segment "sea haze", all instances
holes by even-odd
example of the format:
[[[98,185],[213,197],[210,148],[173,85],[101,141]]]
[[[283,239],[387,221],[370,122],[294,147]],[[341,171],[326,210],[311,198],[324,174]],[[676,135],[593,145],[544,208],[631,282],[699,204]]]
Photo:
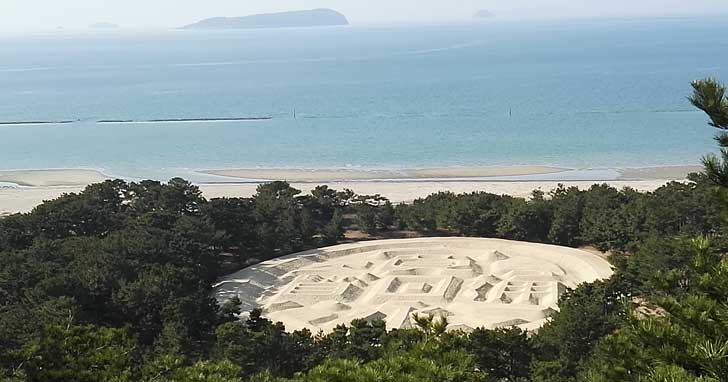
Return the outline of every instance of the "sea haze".
[[[486,22],[473,24],[406,27],[346,27],[228,31],[172,31],[143,34],[116,32],[0,37],[0,122],[37,121],[68,121],[72,123],[39,125],[0,125],[0,169],[61,168],[99,168],[113,174],[133,177],[187,175],[189,170],[246,167],[333,167],[392,168],[467,165],[549,165],[582,168],[694,164],[715,145],[703,114],[694,111],[687,101],[691,80],[711,75],[728,81],[728,25],[717,19],[682,19],[531,23]],[[272,118],[252,121],[138,122],[156,120],[238,118]],[[97,123],[101,120],[136,121],[120,123]]]

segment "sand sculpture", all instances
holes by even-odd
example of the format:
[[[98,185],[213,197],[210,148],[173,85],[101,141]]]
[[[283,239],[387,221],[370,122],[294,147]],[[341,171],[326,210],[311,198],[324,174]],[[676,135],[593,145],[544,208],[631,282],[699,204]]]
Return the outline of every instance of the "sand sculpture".
[[[283,322],[289,330],[303,329],[330,331],[338,324],[348,324],[354,319],[383,319],[390,329],[412,327],[412,313],[428,314],[447,317],[451,329],[470,330],[477,327],[492,328],[514,326],[529,330],[538,329],[558,307],[557,303],[561,294],[581,283],[611,277],[612,270],[608,262],[593,254],[571,248],[494,239],[466,238],[425,238],[421,239],[385,240],[341,245],[300,253],[261,263],[225,277],[214,287],[219,302],[237,296],[243,301],[243,311],[260,308],[270,320]]]

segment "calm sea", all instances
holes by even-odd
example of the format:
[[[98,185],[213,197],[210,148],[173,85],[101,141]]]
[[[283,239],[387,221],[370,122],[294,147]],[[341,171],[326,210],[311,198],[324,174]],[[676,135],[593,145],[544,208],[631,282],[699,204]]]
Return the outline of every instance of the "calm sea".
[[[728,80],[728,24],[720,19],[500,22],[482,24],[261,30],[224,32],[170,31],[148,33],[54,34],[0,38],[0,121],[75,121],[56,125],[0,125],[0,169],[61,168],[99,168],[115,175],[163,177],[188,174],[190,170],[244,167],[337,167],[388,168],[465,165],[542,164],[582,168],[694,164],[714,146],[706,118],[687,103],[691,80],[711,75]],[[269,117],[261,121],[100,124],[98,120],[131,120],[227,118]]]

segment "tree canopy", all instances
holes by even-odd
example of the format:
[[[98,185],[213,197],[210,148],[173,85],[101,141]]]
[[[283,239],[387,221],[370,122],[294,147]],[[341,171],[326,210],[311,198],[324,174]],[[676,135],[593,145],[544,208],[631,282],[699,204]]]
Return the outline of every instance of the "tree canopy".
[[[718,133],[719,154],[705,157],[705,173],[692,175],[688,183],[672,182],[649,194],[597,184],[587,190],[561,187],[546,193],[537,191],[528,199],[484,193],[439,193],[396,207],[380,195],[366,196],[322,186],[305,195],[283,181],[261,185],[253,197],[205,200],[196,186],[184,180],[128,182],[115,180],[89,186],[83,191],[46,202],[29,213],[0,218],[0,381],[338,382],[415,382],[634,381],[728,381],[728,242],[725,235],[728,201],[728,107],[725,88],[714,79],[695,81],[691,102],[706,113]],[[416,328],[387,331],[382,321],[356,320],[329,333],[286,330],[285,325],[268,320],[262,311],[241,312],[242,301],[234,299],[220,306],[212,296],[212,285],[224,273],[278,256],[347,240],[345,232],[356,230],[369,236],[438,234],[493,237],[575,246],[591,246],[610,252],[616,273],[611,279],[587,283],[565,293],[549,322],[535,334],[515,328],[477,328],[471,332],[447,331],[447,320],[428,316],[413,317]]]

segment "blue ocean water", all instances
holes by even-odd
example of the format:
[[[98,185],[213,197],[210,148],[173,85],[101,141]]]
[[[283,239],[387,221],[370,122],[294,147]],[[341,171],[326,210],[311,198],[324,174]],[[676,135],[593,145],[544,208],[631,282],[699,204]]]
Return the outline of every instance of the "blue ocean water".
[[[100,168],[114,175],[161,178],[188,174],[190,170],[249,167],[327,168],[332,167],[389,168],[466,165],[505,165],[538,164],[584,168],[598,168],[693,164],[714,148],[713,131],[706,124],[706,117],[689,106],[690,81],[711,75],[728,81],[728,24],[719,19],[666,19],[538,22],[499,22],[475,24],[415,26],[374,26],[210,32],[192,31],[73,33],[0,37],[0,121],[75,121],[60,125],[0,125],[0,169],[63,168]],[[136,120],[232,117],[272,117],[263,121],[98,124],[97,120]]]

